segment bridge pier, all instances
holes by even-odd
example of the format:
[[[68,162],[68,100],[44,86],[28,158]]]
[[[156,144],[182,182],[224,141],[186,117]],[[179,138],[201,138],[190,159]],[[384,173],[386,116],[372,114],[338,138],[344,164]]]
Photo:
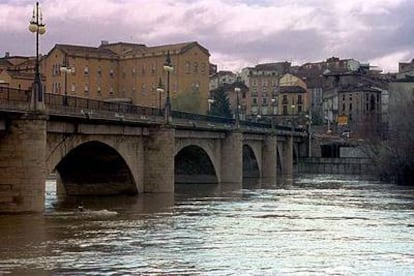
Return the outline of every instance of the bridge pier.
[[[10,120],[8,128],[4,136],[0,138],[0,212],[16,213],[21,212],[42,212],[44,207],[46,172],[45,160],[46,148],[46,136],[47,138],[46,125],[47,119],[45,115],[31,114],[24,114],[18,118],[14,118]]]
[[[222,142],[221,149],[222,147],[221,156],[221,182],[228,183],[242,183],[243,179],[243,133],[239,131],[235,131],[226,133],[226,137]]]
[[[264,140],[262,150],[262,177],[267,179],[274,180],[276,179],[277,173],[277,139],[276,135],[267,135]]]
[[[175,129],[168,126],[161,126],[161,127],[149,129],[149,136],[145,138],[144,155],[144,192],[154,193],[159,192],[174,192],[174,186],[175,182],[174,175],[175,140]]]
[[[282,157],[284,161],[283,164],[282,169],[282,173],[284,176],[291,177],[293,176],[293,137],[291,136],[287,136],[286,139],[285,143],[283,145]]]

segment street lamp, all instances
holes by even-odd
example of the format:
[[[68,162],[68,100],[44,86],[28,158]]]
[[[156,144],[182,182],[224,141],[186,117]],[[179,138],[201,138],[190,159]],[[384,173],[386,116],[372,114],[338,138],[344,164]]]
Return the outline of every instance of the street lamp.
[[[240,109],[239,104],[240,106],[239,101],[239,92],[242,90],[238,87],[236,87],[235,86],[234,91],[236,94],[236,112],[235,116],[236,122],[236,128],[239,128],[240,126],[239,107]]]
[[[210,98],[208,100],[208,111],[211,112],[211,105],[216,101],[214,99]]]
[[[308,114],[306,115],[305,116],[307,120],[308,126],[307,124],[308,132],[308,157],[311,157],[312,153],[311,148],[312,144],[311,139],[312,141],[312,135],[311,130],[312,120],[311,111],[309,111],[309,116]]]
[[[171,119],[171,114],[170,116],[171,108],[170,91],[169,87],[170,83],[170,71],[171,73],[174,69],[171,62],[171,59],[169,51],[167,53],[166,61],[163,66],[164,71],[168,72],[167,73],[167,96],[165,106],[165,120],[167,124],[170,123]]]
[[[68,106],[67,89],[67,74],[73,72],[73,69],[69,66],[69,62],[66,54],[64,57],[63,64],[60,68],[60,72],[64,73],[64,91],[63,104],[64,106]]]
[[[35,74],[34,83],[32,88],[32,92],[31,99],[34,110],[38,109],[44,103],[43,96],[42,85],[39,70],[39,35],[43,35],[46,31],[46,28],[42,21],[42,13],[39,7],[39,3],[37,1],[33,11],[32,18],[29,25],[29,31],[36,34],[36,53],[35,70]],[[39,102],[39,107],[38,105]]]
[[[161,76],[159,79],[159,83],[157,88],[156,89],[157,93],[158,91],[159,97],[159,102],[158,100],[159,106],[159,111],[160,115],[162,114],[161,107],[161,97],[163,96],[161,96],[164,91],[164,89],[162,83]]]

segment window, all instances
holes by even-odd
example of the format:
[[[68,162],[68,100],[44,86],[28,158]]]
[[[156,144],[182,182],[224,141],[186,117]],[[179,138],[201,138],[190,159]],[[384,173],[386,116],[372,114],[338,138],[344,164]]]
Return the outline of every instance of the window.
[[[195,62],[194,61],[193,68],[194,73],[198,73],[198,64],[199,63]]]
[[[191,65],[190,62],[187,61],[185,64],[185,71],[186,73],[190,73],[191,71],[191,67],[190,69]]]
[[[88,85],[89,84],[86,84],[84,90],[85,93],[88,93],[89,88]]]
[[[102,77],[102,69],[100,65],[97,70],[97,73],[98,77]]]
[[[97,88],[97,93],[100,94],[101,94],[101,87],[99,85]]]
[[[300,113],[304,110],[302,110],[302,105],[298,105],[298,113]]]
[[[298,95],[298,102],[296,103],[300,104],[303,104],[303,100],[302,95]]]
[[[155,63],[152,63],[151,70],[152,75],[155,75],[156,71],[156,67]]]
[[[110,69],[109,74],[112,79],[114,77],[114,73],[113,69]]]
[[[201,73],[204,73],[206,68],[206,64],[205,63],[201,63]]]
[[[283,105],[283,115],[287,115],[288,114],[287,109],[287,105]]]
[[[257,105],[257,98],[253,98],[252,101],[253,105]]]
[[[142,95],[146,95],[146,85],[144,84],[142,84],[141,89],[141,93]]]
[[[87,76],[88,76],[89,70],[88,66],[85,66],[84,71],[84,75]]]
[[[352,111],[352,103],[350,103],[349,106],[349,111]]]
[[[110,87],[109,94],[112,95],[114,93],[113,88],[114,87]]]
[[[71,88],[71,92],[75,93],[76,91],[76,84],[74,83],[72,83]]]
[[[267,98],[262,98],[262,101],[263,105],[267,105],[268,101],[267,102]]]

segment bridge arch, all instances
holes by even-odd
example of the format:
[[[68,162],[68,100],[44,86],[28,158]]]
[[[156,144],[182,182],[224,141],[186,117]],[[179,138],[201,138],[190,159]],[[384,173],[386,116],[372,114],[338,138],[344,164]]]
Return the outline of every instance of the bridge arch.
[[[177,149],[175,155],[174,163],[175,181],[177,183],[218,183],[220,179],[217,168],[217,161],[214,156],[211,150],[207,147],[203,147],[199,145],[189,144],[181,144]]]
[[[64,188],[64,193],[70,195],[108,195],[125,193],[130,194],[134,194],[143,192],[143,164],[140,156],[142,152],[142,146],[140,142],[135,139],[135,145],[132,145],[131,141],[120,141],[116,138],[108,139],[104,137],[97,137],[93,135],[84,136],[62,137],[59,135],[48,135],[48,154],[46,158],[46,167],[48,175],[56,170],[58,177],[58,188]]]
[[[242,150],[243,152],[243,178],[258,178],[262,176],[261,171],[262,165],[260,161],[261,161],[261,151],[257,148],[260,146],[261,148],[261,145],[253,145],[249,143],[245,143]]]

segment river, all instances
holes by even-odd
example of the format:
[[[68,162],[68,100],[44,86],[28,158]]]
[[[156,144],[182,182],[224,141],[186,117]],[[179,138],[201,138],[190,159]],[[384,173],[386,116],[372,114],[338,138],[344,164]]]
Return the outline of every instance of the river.
[[[381,183],[376,181],[347,176],[327,175],[301,175],[289,183],[273,185],[256,183],[237,185],[177,185],[175,194],[144,194],[136,197],[70,198],[61,202],[56,199],[54,182],[47,182],[46,213],[9,216],[5,215],[0,216],[0,274],[25,275],[327,275],[414,275],[414,188]],[[83,213],[76,210],[80,203],[85,207]]]

